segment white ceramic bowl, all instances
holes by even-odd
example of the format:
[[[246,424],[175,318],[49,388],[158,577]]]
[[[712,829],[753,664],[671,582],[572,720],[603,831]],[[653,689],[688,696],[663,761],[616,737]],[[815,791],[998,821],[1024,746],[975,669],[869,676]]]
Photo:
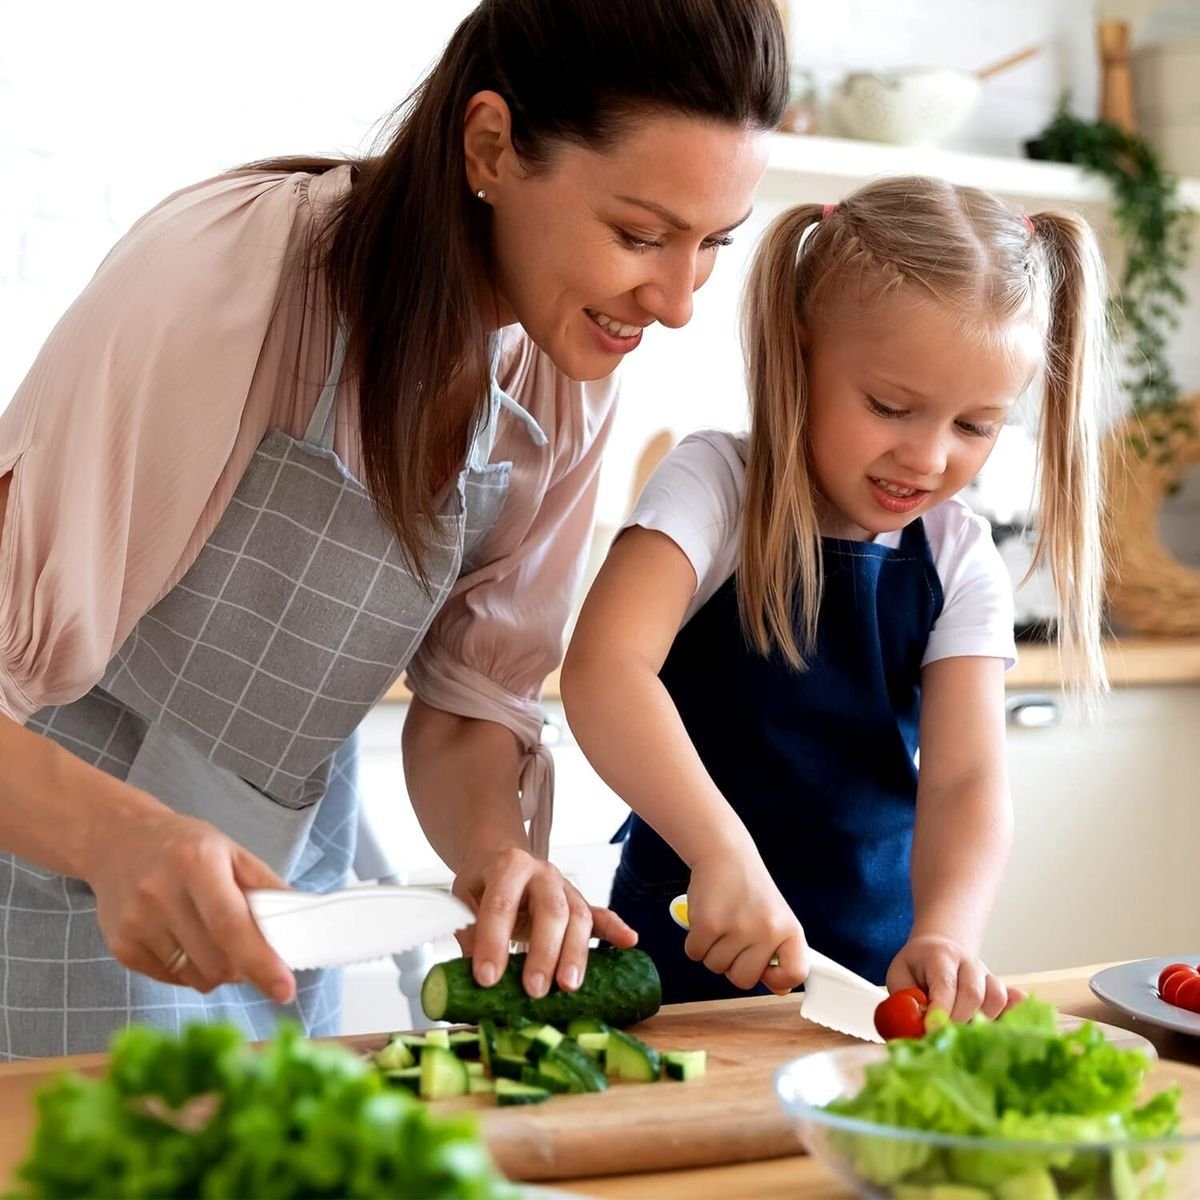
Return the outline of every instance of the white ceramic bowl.
[[[981,89],[980,79],[970,73],[944,68],[918,68],[880,73],[851,73],[830,94],[827,109],[836,134],[860,139],[908,145],[937,145],[959,130],[976,107]]]

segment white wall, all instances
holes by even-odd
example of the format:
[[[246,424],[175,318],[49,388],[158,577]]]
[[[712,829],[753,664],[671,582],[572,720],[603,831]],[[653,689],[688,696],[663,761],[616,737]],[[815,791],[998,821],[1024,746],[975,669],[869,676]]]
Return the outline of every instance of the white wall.
[[[361,146],[375,123],[407,92],[470,6],[470,0],[344,0],[343,4],[211,1],[203,5],[165,5],[147,0],[114,0],[101,6],[64,0],[0,0],[0,357],[0,407],[18,384],[45,333],[113,241],[142,211],[175,187],[251,158],[273,153],[346,149]],[[826,83],[849,69],[919,61],[975,67],[1030,42],[1046,44],[1045,55],[988,85],[979,113],[959,142],[1008,154],[1043,122],[1060,88],[1067,83],[1090,106],[1095,89],[1089,0],[854,0],[819,7],[795,0],[792,24],[794,52]],[[715,372],[687,371],[676,386],[663,385],[660,374],[631,372],[629,409],[650,409],[683,425],[723,418],[739,375],[735,357]],[[724,303],[690,344],[675,338],[670,365],[686,361],[714,328],[728,342]],[[630,431],[653,422],[635,412]]]
[[[255,157],[292,152],[331,152],[366,147],[382,119],[416,82],[473,2],[461,0],[346,0],[336,8],[313,0],[167,5],[146,0],[114,0],[101,6],[66,0],[0,0],[0,410],[6,405],[48,331],[111,245],[140,213],[175,188]],[[976,68],[1029,44],[1043,46],[1041,56],[989,82],[974,118],[953,144],[1010,156],[1044,124],[1062,88],[1070,87],[1082,112],[1094,112],[1097,84],[1092,0],[848,0],[821,6],[790,0],[792,52],[826,88],[848,70],[920,63]],[[680,332],[653,330],[624,368],[623,400],[603,478],[599,516],[604,527],[620,521],[628,502],[637,453],[664,426],[680,435],[701,426],[744,424],[742,366],[737,336],[737,293],[749,250],[773,209],[762,204],[699,296],[693,324]],[[1200,311],[1198,306],[1177,341],[1186,384],[1200,387]],[[1142,16],[1151,0],[1123,0]]]
[[[309,0],[164,4],[155,0],[114,0],[100,4],[68,0],[0,0],[0,408],[7,402],[52,324],[86,281],[110,245],[141,213],[174,189],[248,160],[273,154],[341,151],[365,147],[380,120],[399,102],[436,58],[456,24],[475,4],[470,0],[341,0],[337,5]]]

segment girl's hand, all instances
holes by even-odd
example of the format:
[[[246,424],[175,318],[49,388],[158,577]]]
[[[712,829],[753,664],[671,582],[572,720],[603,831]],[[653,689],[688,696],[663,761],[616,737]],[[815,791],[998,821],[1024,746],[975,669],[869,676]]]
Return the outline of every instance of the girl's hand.
[[[579,891],[552,864],[518,848],[512,847],[470,863],[459,873],[451,890],[477,913],[476,924],[456,935],[465,955],[472,955],[474,980],[487,987],[499,978],[507,962],[510,940],[528,941],[529,947],[522,980],[526,992],[535,998],[547,994],[553,980],[565,991],[574,991],[582,983],[587,963],[589,938],[599,936],[620,949],[635,945],[638,936],[619,916],[605,908],[591,906]]]
[[[803,930],[757,854],[718,853],[694,863],[688,893],[689,930],[684,947],[689,958],[726,977],[738,988],[750,989],[760,981],[776,994],[786,994],[804,980],[808,972],[808,949]],[[769,965],[771,958],[778,955],[778,965]]]
[[[288,1003],[295,995],[295,980],[290,970],[263,939],[243,892],[250,888],[283,888],[287,886],[266,864],[209,823],[159,807],[143,807],[127,819],[108,823],[107,831],[95,840],[84,877],[95,893],[99,927],[112,954],[123,966],[165,983],[188,986],[205,994],[222,983],[247,980],[279,1003]]]
[[[918,987],[928,995],[930,1008],[940,1008],[949,1014],[952,1020],[963,1023],[980,1010],[987,1018],[995,1018],[1026,995],[1020,988],[1006,987],[977,957],[949,938],[933,934],[925,934],[910,938],[894,959],[887,973],[886,984],[889,992],[894,993],[910,987]]]

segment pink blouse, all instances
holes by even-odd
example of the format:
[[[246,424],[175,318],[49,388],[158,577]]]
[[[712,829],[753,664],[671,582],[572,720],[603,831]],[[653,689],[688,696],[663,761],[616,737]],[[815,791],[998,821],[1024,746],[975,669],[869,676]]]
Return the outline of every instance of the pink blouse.
[[[93,687],[135,624],[187,571],[219,520],[260,441],[272,426],[302,437],[330,365],[329,315],[318,289],[285,266],[291,251],[305,243],[321,213],[351,184],[348,167],[321,175],[246,172],[219,177],[177,192],[141,219],[114,248],[50,335],[12,403],[0,416],[0,476],[14,472],[0,545],[0,711],[22,722],[40,707],[71,702]],[[502,409],[492,461],[512,460],[510,491],[479,568],[461,576],[410,666],[408,679],[416,694],[437,708],[506,724],[531,754],[540,736],[540,686],[562,654],[562,634],[582,571],[597,491],[599,460],[614,414],[615,380],[581,384],[565,378],[517,326],[504,330],[498,383],[546,431],[549,445],[536,446],[524,421]],[[350,380],[338,389],[335,449],[352,472],[359,464],[356,394]],[[526,762],[526,785],[544,793],[546,764],[540,756]]]

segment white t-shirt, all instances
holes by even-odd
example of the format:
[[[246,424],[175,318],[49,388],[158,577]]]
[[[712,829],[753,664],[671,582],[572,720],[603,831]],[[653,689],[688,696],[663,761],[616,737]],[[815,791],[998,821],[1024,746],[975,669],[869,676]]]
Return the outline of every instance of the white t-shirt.
[[[687,437],[669,454],[650,477],[625,528],[635,525],[665,533],[681,548],[695,570],[698,586],[685,614],[684,624],[711,598],[736,568],[745,483],[746,436],[705,430]],[[944,658],[975,656],[1003,658],[1009,668],[1016,662],[1013,595],[1009,574],[992,540],[988,522],[972,512],[963,500],[953,497],[923,514],[925,530],[944,595],[943,606],[931,632],[922,665]],[[898,547],[901,532],[882,534],[874,540],[884,546]]]

